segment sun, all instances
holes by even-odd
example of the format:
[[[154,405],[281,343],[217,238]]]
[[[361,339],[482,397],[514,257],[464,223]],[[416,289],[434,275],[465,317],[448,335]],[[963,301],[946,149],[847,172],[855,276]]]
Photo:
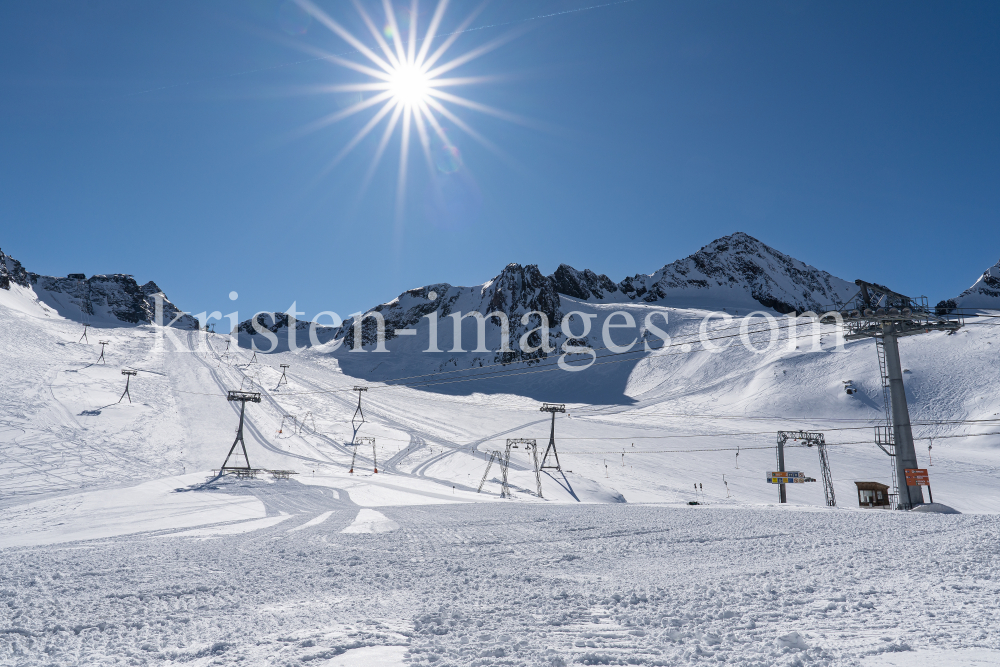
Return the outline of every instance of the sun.
[[[365,81],[324,86],[326,92],[360,94],[361,99],[345,109],[340,109],[310,124],[304,131],[314,131],[359,113],[373,110],[370,119],[333,158],[324,173],[332,169],[366,137],[384,123],[384,128],[360,192],[364,192],[397,129],[401,138],[396,194],[397,229],[400,221],[405,194],[410,145],[414,138],[418,141],[428,167],[433,172],[436,168],[431,146],[433,140],[450,154],[458,154],[444,127],[445,123],[456,128],[495,153],[509,160],[498,147],[474,129],[449,107],[459,107],[527,125],[533,123],[515,115],[455,94],[443,89],[497,81],[493,76],[453,76],[452,71],[512,40],[519,32],[513,31],[445,60],[445,55],[482,9],[482,5],[446,34],[438,35],[449,0],[439,0],[423,35],[418,32],[419,0],[411,0],[406,32],[401,31],[391,0],[383,0],[384,24],[381,29],[358,1],[353,3],[370,34],[368,45],[309,0],[294,1],[332,32],[350,45],[361,58],[353,60],[337,55],[325,55],[327,60],[362,75]]]
[[[422,69],[412,64],[405,63],[394,68],[390,75],[390,79],[388,83],[388,89],[392,94],[392,98],[399,104],[410,106],[421,106],[426,105],[431,95],[432,81]]]

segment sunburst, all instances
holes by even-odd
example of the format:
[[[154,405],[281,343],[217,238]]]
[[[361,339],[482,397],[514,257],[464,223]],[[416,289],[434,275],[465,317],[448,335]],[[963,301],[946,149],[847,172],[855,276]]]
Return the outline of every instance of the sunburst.
[[[444,90],[496,80],[492,77],[464,77],[446,76],[454,70],[510,41],[517,33],[511,32],[450,58],[445,57],[461,33],[466,31],[483,6],[473,12],[458,26],[446,35],[438,34],[450,0],[439,0],[423,35],[418,35],[418,1],[412,0],[406,34],[401,32],[396,13],[390,0],[381,0],[385,23],[382,31],[358,0],[351,0],[376,45],[373,49],[309,0],[295,0],[320,23],[345,41],[368,61],[359,63],[336,55],[326,56],[330,61],[368,77],[366,82],[326,86],[323,91],[361,93],[371,96],[313,122],[306,130],[313,131],[366,111],[373,110],[373,115],[333,158],[328,169],[332,169],[365,138],[386,122],[361,189],[365,190],[398,128],[401,136],[396,201],[397,224],[401,219],[407,183],[407,166],[414,130],[429,168],[435,169],[431,149],[432,137],[437,137],[446,151],[454,149],[443,127],[444,122],[449,123],[492,151],[502,155],[499,148],[452,111],[448,106],[458,106],[511,121],[524,122],[520,117]],[[434,47],[439,36],[445,39]]]

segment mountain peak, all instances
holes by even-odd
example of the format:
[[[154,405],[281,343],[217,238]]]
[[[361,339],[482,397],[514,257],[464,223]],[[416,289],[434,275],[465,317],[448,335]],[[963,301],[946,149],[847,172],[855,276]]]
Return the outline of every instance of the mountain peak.
[[[950,301],[958,308],[975,310],[979,309],[1000,310],[1000,260],[997,263],[987,269],[972,286]],[[951,307],[951,302],[946,304]]]
[[[713,241],[688,257],[667,265],[651,275],[636,274],[616,284],[607,277],[588,270],[580,271],[562,263],[549,279],[560,294],[580,300],[642,301],[666,306],[700,308],[719,308],[726,307],[754,309],[763,307],[784,313],[809,310],[817,311],[844,303],[857,292],[855,285],[779,252],[748,234],[739,231]]]

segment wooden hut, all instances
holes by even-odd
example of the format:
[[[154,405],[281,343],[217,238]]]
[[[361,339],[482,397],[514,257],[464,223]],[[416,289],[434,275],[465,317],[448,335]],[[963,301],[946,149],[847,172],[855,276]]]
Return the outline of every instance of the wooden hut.
[[[890,507],[890,503],[888,491],[889,486],[875,482],[855,482],[857,489],[860,507]]]

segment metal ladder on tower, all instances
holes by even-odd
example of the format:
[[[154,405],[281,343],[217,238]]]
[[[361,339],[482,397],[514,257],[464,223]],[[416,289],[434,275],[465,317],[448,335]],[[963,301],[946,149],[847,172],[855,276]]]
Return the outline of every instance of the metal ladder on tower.
[[[890,460],[890,477],[892,481],[892,490],[889,497],[891,509],[897,509],[899,499],[899,491],[896,476],[895,447],[894,434],[891,415],[891,393],[886,364],[886,355],[884,347],[884,338],[880,335],[875,335],[875,343],[883,392],[883,404],[885,416],[885,426],[875,426],[876,445],[888,455]]]

